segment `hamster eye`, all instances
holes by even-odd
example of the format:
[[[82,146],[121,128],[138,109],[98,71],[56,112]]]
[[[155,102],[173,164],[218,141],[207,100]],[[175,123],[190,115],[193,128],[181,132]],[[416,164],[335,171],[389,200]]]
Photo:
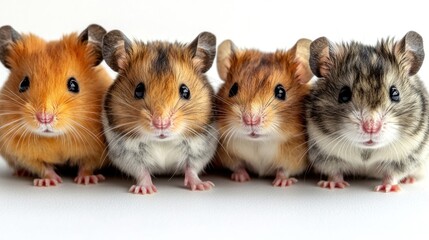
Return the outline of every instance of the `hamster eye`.
[[[399,90],[395,87],[397,86],[391,86],[390,91],[390,99],[394,102],[398,102],[400,101],[400,97]]]
[[[143,83],[140,83],[136,86],[134,96],[136,99],[143,99],[145,94],[145,85]]]
[[[338,101],[340,103],[346,103],[350,101],[352,96],[352,93],[350,87],[346,86],[344,86],[340,91]]]
[[[282,85],[280,84],[279,84],[275,87],[274,92],[274,94],[277,99],[281,100],[285,100],[286,98],[286,91]]]
[[[21,82],[19,88],[19,92],[22,93],[28,90],[30,86],[30,84],[29,77],[27,76],[25,76],[23,80]]]
[[[70,77],[72,78],[69,78],[67,85],[69,91],[74,93],[78,93],[79,91],[79,86],[75,78],[74,77]]]
[[[179,88],[180,97],[186,100],[189,100],[191,95],[190,96],[190,91],[188,87],[184,84],[181,84]]]
[[[238,91],[239,88],[238,83],[234,83],[229,92],[229,97],[233,97],[233,96],[237,95]]]

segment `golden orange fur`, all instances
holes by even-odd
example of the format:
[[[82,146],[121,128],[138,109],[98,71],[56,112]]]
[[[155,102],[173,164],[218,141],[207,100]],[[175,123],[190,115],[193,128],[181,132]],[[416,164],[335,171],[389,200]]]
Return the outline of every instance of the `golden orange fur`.
[[[216,102],[216,118],[220,136],[220,145],[217,152],[217,160],[224,166],[234,171],[240,168],[248,168],[260,175],[274,175],[279,169],[287,172],[286,176],[300,174],[307,168],[308,164],[306,153],[307,147],[305,131],[304,100],[310,89],[308,82],[311,77],[308,60],[301,56],[301,52],[308,48],[310,41],[306,40],[304,46],[295,47],[288,51],[279,50],[273,53],[264,53],[257,50],[240,50],[233,46],[232,42],[226,42],[219,47],[218,54],[218,68],[221,78],[225,81],[218,92]],[[242,118],[245,113],[260,114],[262,120],[259,128],[268,136],[260,140],[250,140],[239,133],[244,126]],[[260,161],[272,161],[268,171],[263,172],[258,170],[256,166],[250,167],[247,159],[254,150],[257,155],[265,151],[260,143],[265,142],[271,143],[274,159],[266,159],[262,155]],[[280,100],[274,97],[274,90],[280,83],[288,93],[285,101]],[[236,95],[231,97],[229,93],[234,83],[238,84],[238,90]],[[247,145],[250,151],[237,150]]]
[[[15,170],[23,169],[44,178],[51,178],[53,165],[69,163],[80,167],[80,175],[92,175],[93,171],[106,164],[105,139],[103,135],[100,113],[103,96],[112,80],[101,66],[95,67],[98,58],[89,44],[78,40],[78,34],[72,34],[64,37],[58,41],[47,42],[34,35],[23,35],[20,40],[10,45],[6,59],[10,69],[10,74],[0,93],[0,153]],[[55,136],[44,136],[35,132],[39,124],[35,116],[36,112],[50,112],[56,116],[52,126],[62,134]],[[80,87],[80,93],[73,93],[68,91],[67,82],[70,77],[75,77]],[[26,76],[30,79],[30,86],[27,92],[18,92],[21,81]]]
[[[132,63],[132,66],[127,66],[119,72],[118,78],[109,90],[106,99],[106,106],[107,116],[111,124],[115,126],[114,131],[136,137],[141,134],[141,127],[146,132],[153,132],[152,120],[154,116],[165,119],[171,117],[172,124],[171,131],[188,136],[192,136],[203,132],[207,124],[211,121],[213,96],[212,88],[205,87],[209,84],[204,74],[196,71],[190,51],[183,45],[177,43],[157,42],[152,42],[147,44],[137,43],[132,46],[132,53],[128,62]],[[182,83],[191,88],[191,101],[181,100],[178,89]],[[134,100],[134,90],[139,83],[143,83],[146,87],[146,92],[143,100]],[[165,58],[166,66],[156,66],[160,50]],[[140,114],[135,114],[137,109]]]

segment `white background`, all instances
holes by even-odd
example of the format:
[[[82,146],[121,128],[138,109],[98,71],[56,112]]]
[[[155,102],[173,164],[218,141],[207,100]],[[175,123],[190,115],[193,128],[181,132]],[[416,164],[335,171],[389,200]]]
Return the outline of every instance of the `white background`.
[[[215,181],[217,188],[208,192],[191,192],[181,187],[182,178],[158,178],[154,180],[160,193],[152,196],[135,196],[126,192],[133,181],[112,177],[97,186],[82,187],[72,183],[71,177],[66,177],[62,186],[46,189],[31,187],[31,179],[12,177],[10,171],[2,160],[0,166],[0,239],[119,239],[153,239],[157,238],[202,239],[293,239],[330,239],[395,238],[426,239],[429,234],[429,180],[424,180],[412,185],[404,186],[402,192],[397,194],[383,194],[370,191],[377,181],[351,181],[351,187],[345,190],[328,191],[314,187],[317,179],[311,178],[302,179],[298,184],[287,189],[271,188],[269,179],[254,179],[251,183],[240,184],[229,181],[226,176],[212,174],[203,178]],[[302,1],[189,1],[140,1],[116,0],[92,1],[84,0],[62,1],[12,1],[0,0],[0,25],[11,25],[19,32],[32,32],[49,40],[58,39],[64,34],[75,31],[81,31],[92,23],[98,23],[108,30],[120,29],[131,39],[192,41],[201,31],[209,31],[217,35],[218,43],[230,37],[239,47],[258,48],[267,51],[291,47],[300,37],[314,39],[323,35],[334,41],[348,41],[353,39],[366,43],[374,44],[379,38],[390,36],[399,39],[410,29],[420,33],[424,39],[429,39],[428,14],[421,1]],[[208,73],[215,87],[220,84],[215,65]],[[427,60],[419,72],[423,80],[429,79]],[[0,85],[7,78],[8,70],[0,66]]]

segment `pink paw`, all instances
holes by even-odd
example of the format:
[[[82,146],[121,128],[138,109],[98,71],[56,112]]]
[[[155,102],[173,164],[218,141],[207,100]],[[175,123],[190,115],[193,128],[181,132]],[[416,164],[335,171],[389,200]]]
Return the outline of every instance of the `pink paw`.
[[[317,185],[323,188],[327,188],[332,189],[336,188],[343,189],[350,186],[351,185],[347,182],[343,180],[339,181],[326,181],[322,180],[317,183]]]
[[[157,191],[156,187],[152,184],[148,184],[150,185],[132,185],[130,189],[129,188],[129,192],[136,194],[140,194],[143,195],[156,193]]]
[[[215,186],[211,181],[202,181],[198,182],[189,182],[186,184],[185,182],[185,186],[192,190],[193,191],[198,190],[200,191],[209,190]]]
[[[33,185],[39,187],[45,187],[56,186],[60,183],[62,183],[62,179],[58,176],[59,177],[51,178],[43,178],[41,179],[37,178],[33,180]]]
[[[416,180],[416,178],[412,177],[407,177],[403,178],[400,182],[404,184],[413,184]]]
[[[88,185],[89,184],[96,184],[101,181],[104,181],[105,179],[105,177],[103,175],[99,174],[95,175],[91,175],[81,176],[77,176],[74,180],[75,183],[80,184]]]
[[[278,187],[285,187],[290,186],[294,184],[299,181],[295,178],[290,178],[280,177],[276,177],[274,181],[272,183],[273,186]]]
[[[381,184],[383,185],[379,185],[374,188],[374,191],[381,192],[386,192],[384,193],[393,192],[399,192],[401,189],[399,185],[397,184]]]
[[[209,190],[215,186],[211,181],[202,181],[198,178],[191,177],[185,176],[184,183],[184,185],[193,191],[198,190],[200,191]]]
[[[234,181],[239,182],[243,182],[250,181],[251,179],[249,175],[245,169],[240,169],[235,171],[234,171],[231,176],[231,179]]]

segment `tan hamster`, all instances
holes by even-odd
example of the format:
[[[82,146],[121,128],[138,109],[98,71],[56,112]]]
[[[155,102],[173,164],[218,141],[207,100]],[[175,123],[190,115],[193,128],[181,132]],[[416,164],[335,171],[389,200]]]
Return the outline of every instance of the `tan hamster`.
[[[214,60],[216,49],[216,39],[213,34],[206,32],[201,33],[194,41],[188,44],[172,43],[159,41],[144,43],[139,41],[131,42],[120,30],[115,30],[106,34],[103,40],[103,55],[108,65],[114,70],[118,72],[118,76],[106,95],[103,112],[103,121],[108,142],[109,155],[113,164],[136,179],[137,183],[131,187],[129,191],[136,194],[151,194],[158,191],[152,182],[151,174],[185,174],[184,185],[192,190],[208,190],[214,186],[212,182],[200,180],[198,175],[213,157],[217,146],[217,132],[213,125],[213,107],[214,91],[204,73],[209,70]]]
[[[218,48],[217,66],[220,77],[224,82],[217,95],[216,104],[216,116],[220,139],[220,145],[217,152],[217,159],[224,166],[233,171],[232,180],[241,182],[251,180],[246,168],[260,176],[276,176],[272,186],[284,187],[291,185],[297,181],[293,176],[302,173],[308,166],[306,151],[307,147],[305,131],[304,100],[310,89],[309,84],[312,74],[308,63],[310,40],[301,39],[288,51],[279,50],[273,53],[266,53],[256,50],[240,50],[229,40],[224,41]]]
[[[89,26],[79,35],[75,33],[64,36],[61,40],[48,42],[32,34],[20,34],[9,26],[0,27],[0,61],[11,71],[0,93],[0,153],[18,174],[28,172],[38,176],[34,181],[34,186],[54,186],[63,181],[55,171],[54,166],[68,163],[79,166],[79,172],[74,181],[80,184],[96,183],[105,178],[101,175],[94,175],[94,171],[106,164],[105,139],[102,133],[101,114],[101,106],[103,95],[112,81],[104,69],[98,64],[102,61],[101,44],[102,38],[106,32],[102,27],[94,24]]]

